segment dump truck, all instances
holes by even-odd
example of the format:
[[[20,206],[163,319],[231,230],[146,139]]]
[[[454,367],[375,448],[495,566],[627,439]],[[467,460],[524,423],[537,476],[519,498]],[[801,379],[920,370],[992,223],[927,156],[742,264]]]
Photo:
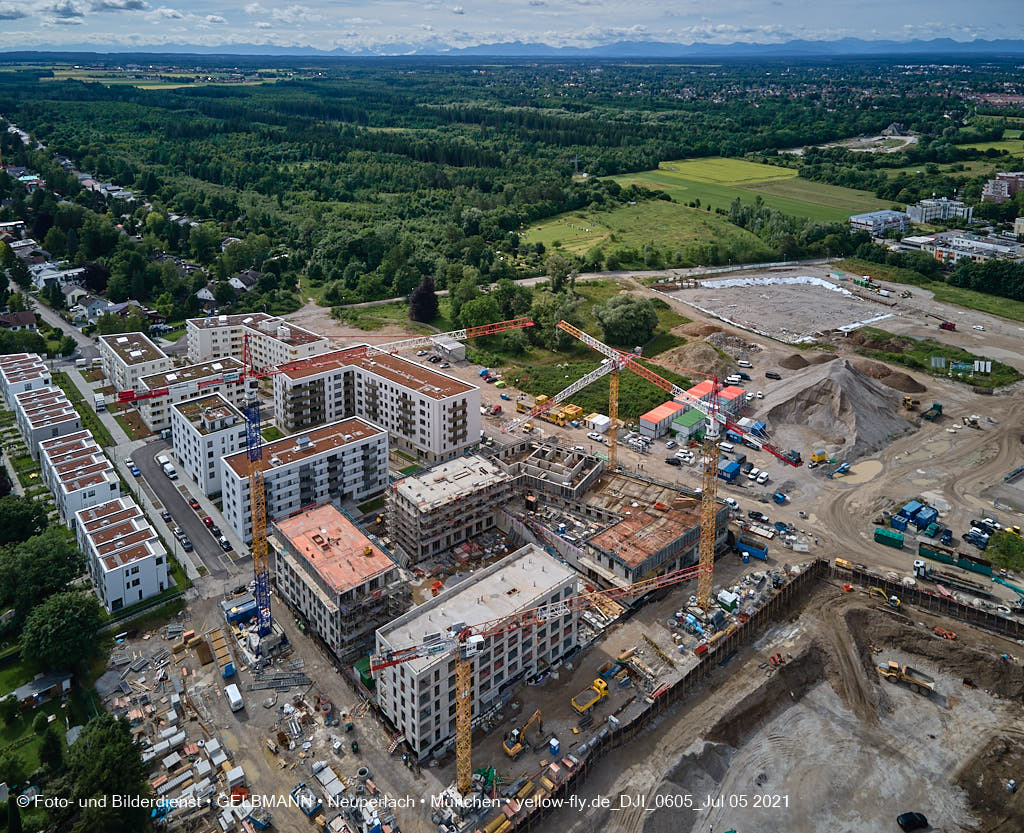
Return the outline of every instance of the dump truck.
[[[541,710],[537,709],[521,728],[513,728],[506,736],[503,742],[503,748],[507,756],[515,760],[528,748],[528,744],[526,736],[528,730],[534,723],[538,723],[539,729],[542,734],[543,730],[543,723],[541,717]]]
[[[905,682],[915,693],[930,694],[934,689],[934,679],[925,673],[894,661],[888,661],[887,663],[877,666],[879,672],[891,683]]]
[[[585,714],[591,710],[598,702],[608,696],[609,691],[607,682],[602,679],[595,679],[591,686],[572,698],[571,703],[573,708],[580,714]]]
[[[929,409],[921,415],[926,421],[933,421],[942,415],[943,407],[941,403],[933,403]]]

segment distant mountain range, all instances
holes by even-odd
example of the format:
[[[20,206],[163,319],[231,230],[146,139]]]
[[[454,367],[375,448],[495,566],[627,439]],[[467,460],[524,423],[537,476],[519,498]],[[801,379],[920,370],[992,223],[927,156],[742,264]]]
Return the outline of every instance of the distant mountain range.
[[[541,43],[512,42],[485,44],[461,48],[450,48],[441,43],[425,44],[393,43],[352,51],[342,49],[322,50],[311,47],[281,47],[268,44],[241,43],[212,47],[184,44],[99,48],[94,44],[85,43],[0,53],[8,60],[45,55],[54,57],[91,54],[313,57],[365,58],[370,57],[455,57],[632,59],[751,59],[897,56],[902,58],[1005,57],[1024,55],[1024,40],[988,40],[958,41],[947,38],[903,41],[845,38],[831,41],[793,40],[781,43],[742,43],[718,44],[697,42],[689,44],[654,41],[623,41],[592,47],[556,47]]]

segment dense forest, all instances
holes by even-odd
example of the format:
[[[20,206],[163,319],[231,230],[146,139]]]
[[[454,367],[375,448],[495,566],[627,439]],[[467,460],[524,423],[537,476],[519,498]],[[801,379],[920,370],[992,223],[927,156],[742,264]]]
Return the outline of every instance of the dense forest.
[[[261,273],[259,290],[235,301],[237,308],[288,311],[300,303],[295,287],[303,279],[332,305],[408,294],[428,275],[440,290],[466,279],[489,281],[542,273],[547,255],[542,244],[522,244],[519,234],[527,224],[566,211],[621,205],[658,197],[648,189],[624,188],[602,176],[654,168],[662,159],[756,154],[776,164],[798,164],[802,177],[864,188],[894,200],[921,194],[929,185],[888,178],[878,165],[963,159],[972,153],[956,149],[969,110],[963,92],[997,88],[1012,66],[923,67],[911,74],[881,63],[680,65],[675,63],[537,62],[318,61],[309,59],[300,78],[259,86],[196,86],[166,90],[52,79],[46,70],[0,73],[0,114],[47,146],[35,151],[5,131],[0,137],[4,160],[40,171],[49,188],[20,199],[7,184],[0,187],[12,200],[2,214],[32,219],[34,235],[52,254],[90,265],[91,284],[114,300],[133,297],[152,303],[173,318],[195,313],[194,293],[210,279],[219,282],[224,303],[233,296],[222,282],[240,268]],[[849,252],[861,244],[841,226],[804,222],[763,208],[736,208],[726,214],[732,222],[754,232],[780,257]],[[884,160],[859,158],[842,149],[811,150],[798,163],[778,156],[779,151],[877,131],[897,121],[923,137],[917,149]],[[56,153],[96,176],[133,189],[145,203],[125,203],[88,192],[57,162]],[[191,259],[205,271],[185,274],[160,252]],[[617,266],[649,266],[642,251],[631,262],[616,259]],[[226,234],[240,239],[222,251]],[[603,267],[592,259],[577,266]]]

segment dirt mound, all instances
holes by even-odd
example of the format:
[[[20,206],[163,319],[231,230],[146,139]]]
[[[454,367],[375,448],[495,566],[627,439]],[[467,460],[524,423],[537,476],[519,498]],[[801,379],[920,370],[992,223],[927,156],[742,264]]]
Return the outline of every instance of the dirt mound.
[[[802,369],[807,367],[809,363],[801,354],[792,354],[779,361],[779,365],[785,369],[796,370]]]
[[[912,346],[913,342],[907,338],[897,337],[886,339],[876,338],[859,330],[850,333],[846,340],[850,344],[867,349],[893,353],[900,353]]]
[[[762,352],[763,348],[758,344],[746,341],[736,336],[723,333],[717,333],[707,337],[706,341],[730,354],[735,358],[748,358],[750,355]]]
[[[723,328],[712,324],[693,321],[676,328],[676,331],[686,336],[700,338],[704,338],[715,333],[721,332]]]
[[[926,391],[926,387],[912,377],[905,373],[897,371],[893,371],[881,379],[882,383],[889,387],[899,390],[906,393],[920,393]]]
[[[899,399],[887,388],[858,370],[845,359],[836,359],[829,363],[811,367],[773,387],[766,396],[763,411],[779,445],[801,447],[812,445],[834,445],[839,447],[837,455],[848,461],[871,454],[884,446],[893,438],[910,430],[913,425],[902,417]]]
[[[820,353],[807,357],[808,364],[813,365],[823,364],[833,360],[833,359],[837,358],[837,354],[824,353]]]
[[[658,356],[658,360],[671,364],[722,376],[730,375],[734,364],[708,343],[701,341],[694,341],[666,352]],[[694,379],[695,384],[700,379]]]
[[[865,359],[852,359],[851,365],[864,374],[874,379],[881,379],[888,375],[892,372],[890,368],[881,363]]]

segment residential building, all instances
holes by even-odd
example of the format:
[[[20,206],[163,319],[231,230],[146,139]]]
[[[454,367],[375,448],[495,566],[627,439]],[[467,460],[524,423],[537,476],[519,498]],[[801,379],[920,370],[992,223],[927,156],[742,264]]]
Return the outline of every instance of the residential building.
[[[1004,203],[1013,198],[1019,191],[1024,190],[1024,170],[1015,172],[997,172],[994,178],[987,181],[982,190],[982,202]]]
[[[388,440],[386,432],[362,419],[350,418],[314,429],[299,435],[263,444],[261,467],[264,481],[266,514],[268,521],[290,516],[309,506],[332,500],[352,499],[362,501],[383,491],[388,481]],[[250,499],[247,454],[245,450],[224,457],[222,471],[223,517],[244,542],[251,541]]]
[[[118,391],[133,389],[140,390],[140,380],[144,377],[171,371],[171,363],[166,354],[143,333],[134,332],[123,334],[100,335],[97,340],[104,372],[111,385]]]
[[[459,457],[398,481],[391,487],[388,497],[388,533],[404,563],[415,563],[444,552],[495,527],[495,514],[511,497],[511,478],[502,467],[492,461],[476,455]]]
[[[72,307],[71,312],[75,320],[85,320],[92,324],[96,323],[101,315],[108,311],[112,305],[109,301],[94,295],[85,295],[79,299],[77,303]]]
[[[260,273],[254,270],[248,269],[240,272],[229,279],[228,283],[239,293],[248,292],[255,288],[260,277]]]
[[[40,290],[49,285],[54,284],[62,286],[72,284],[77,284],[84,279],[85,269],[81,267],[62,270],[49,261],[30,267],[36,289]]]
[[[327,338],[291,324],[278,317],[262,313],[243,313],[188,319],[186,323],[186,334],[189,360],[196,363],[210,359],[228,356],[242,357],[244,338],[249,335],[254,364],[258,367],[277,366],[329,351],[332,346]]]
[[[39,459],[39,445],[44,440],[76,432],[82,429],[81,418],[63,392],[57,386],[23,392],[14,396],[14,407],[18,425],[30,454],[35,459]]]
[[[299,366],[285,370],[274,377],[275,416],[284,430],[294,431],[354,415],[380,425],[388,431],[393,445],[430,463],[455,458],[477,443],[480,437],[480,389],[454,377],[397,356],[369,351],[364,345],[318,356],[315,366]]]
[[[76,513],[80,510],[116,499],[120,496],[120,480],[110,460],[88,430],[84,430],[40,442],[40,467],[43,481],[52,492],[60,515],[67,526],[74,527]]]
[[[270,543],[276,591],[303,617],[309,628],[329,649],[340,662],[351,662],[367,654],[375,646],[375,631],[402,614],[411,604],[411,593],[394,560],[375,537],[368,535],[333,504],[328,503],[273,524]]]
[[[33,331],[37,331],[37,324],[35,313],[28,311],[21,311],[19,312],[10,312],[0,314],[0,329],[12,331],[26,330]]]
[[[17,354],[0,355],[0,386],[6,406],[13,411],[15,404],[14,399],[16,395],[24,392],[52,386],[52,375],[50,369],[38,354],[28,353]]]
[[[911,222],[924,224],[953,219],[962,219],[970,222],[973,218],[973,207],[959,200],[943,197],[920,200],[916,205],[908,206],[906,212]]]
[[[212,393],[187,401],[170,405],[170,424],[173,449],[184,471],[194,479],[207,496],[221,493],[223,458],[246,448],[246,431],[244,414],[220,393]]]
[[[907,213],[887,209],[883,210],[854,215],[849,218],[851,228],[855,231],[867,231],[873,236],[881,236],[893,231],[903,231],[907,228],[909,220]]]
[[[76,284],[67,284],[61,287],[61,291],[64,299],[65,307],[71,309],[83,298],[89,295],[88,290]]]
[[[996,259],[1005,259],[1016,260],[1024,257],[1024,244],[1019,243],[1015,237],[995,235],[983,237],[958,231],[935,234],[930,244],[921,247],[932,251],[936,259],[946,264],[955,264],[968,260],[978,262]]]
[[[376,653],[380,656],[420,644],[432,634],[444,634],[459,622],[471,627],[546,604],[562,601],[577,593],[577,574],[535,545],[525,546],[416,606],[376,632]],[[398,730],[404,732],[408,744],[420,760],[445,751],[453,744],[455,731],[455,673],[453,652],[448,651],[411,660],[381,670],[376,674],[378,702],[382,711]],[[510,631],[484,640],[472,658],[472,713],[475,720],[522,683],[538,675],[575,649],[578,639],[578,613],[567,609],[565,615],[552,618],[542,625]]]
[[[1024,236],[1024,217],[1020,217],[1015,219],[1013,229],[1013,234],[1019,238]]]
[[[100,601],[109,613],[140,603],[159,594],[170,586],[168,556],[158,536],[134,500],[126,496],[77,511],[75,521],[79,548],[88,558],[90,574]]]
[[[243,377],[243,366],[241,360],[234,358],[222,358],[144,376],[139,381],[139,390],[143,392],[166,389],[166,395],[138,400],[137,407],[141,418],[152,431],[159,432],[171,427],[171,409],[173,405],[216,393],[222,394],[231,404],[240,407],[245,404],[247,391],[256,389],[259,380],[253,379],[246,381]]]

